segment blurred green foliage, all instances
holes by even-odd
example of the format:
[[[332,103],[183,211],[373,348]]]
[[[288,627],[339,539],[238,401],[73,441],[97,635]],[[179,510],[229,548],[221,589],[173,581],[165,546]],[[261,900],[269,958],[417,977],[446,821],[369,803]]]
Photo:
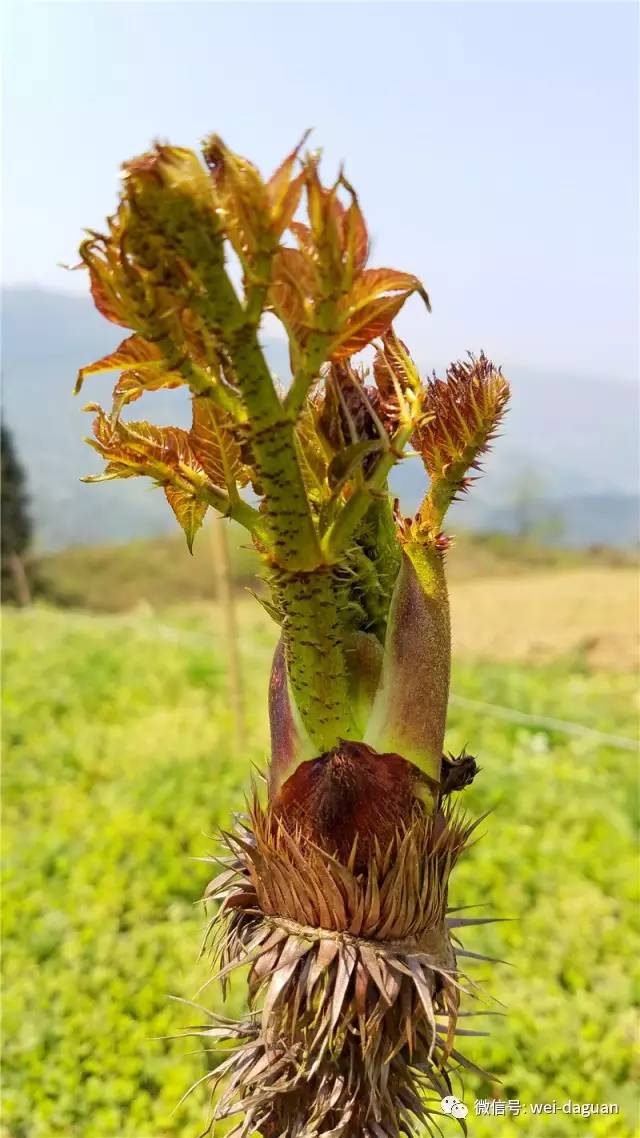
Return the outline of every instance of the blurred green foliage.
[[[5,613],[4,716],[4,1134],[13,1138],[153,1138],[199,1134],[206,1120],[207,1092],[202,1086],[172,1115],[184,1090],[207,1070],[207,1059],[191,1040],[166,1040],[198,1015],[168,998],[170,994],[191,998],[209,976],[208,961],[196,959],[205,917],[197,900],[209,875],[207,866],[189,859],[215,849],[213,835],[242,805],[252,765],[266,761],[266,686],[274,633],[255,604],[241,606],[242,646],[248,714],[242,754],[235,754],[222,640],[214,607],[106,617],[41,608]],[[473,812],[492,809],[481,838],[456,870],[450,904],[479,904],[514,921],[469,931],[467,947],[507,957],[516,967],[469,967],[507,1006],[507,1018],[488,1019],[490,1038],[468,1040],[467,1053],[503,1080],[503,1087],[464,1077],[471,1138],[552,1137],[629,1138],[636,1133],[630,1059],[634,1034],[633,982],[640,956],[633,821],[635,766],[633,754],[581,737],[509,723],[452,704],[448,745],[477,753],[483,772],[464,797]],[[545,667],[459,663],[454,678],[455,691],[468,698],[570,720],[621,736],[634,730],[633,676],[588,673],[580,657]],[[562,1115],[474,1118],[473,1099],[493,1096],[524,1102],[618,1102],[621,1114],[585,1119]],[[215,984],[198,997],[210,1007],[222,1007]],[[230,1011],[241,1009],[242,986],[235,984]],[[447,1135],[459,1133],[455,1124],[444,1121]]]
[[[179,603],[187,597],[193,602],[214,600],[216,595],[212,525],[222,526],[228,542],[231,571],[235,587],[257,586],[258,557],[246,532],[240,526],[216,518],[213,522],[209,520],[194,545],[193,556],[189,553],[183,533],[175,533],[162,537],[135,540],[127,543],[75,547],[43,555],[38,561],[38,595],[48,602],[61,606],[80,607],[99,612],[121,612],[141,602],[157,607]]]

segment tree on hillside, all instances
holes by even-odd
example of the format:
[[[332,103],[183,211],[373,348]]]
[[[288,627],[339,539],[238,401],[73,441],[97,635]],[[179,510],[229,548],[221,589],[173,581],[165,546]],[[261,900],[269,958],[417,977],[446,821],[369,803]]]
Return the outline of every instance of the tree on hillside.
[[[25,559],[32,535],[32,526],[29,514],[25,472],[16,454],[11,433],[4,423],[0,425],[1,471],[1,593],[3,603],[11,602],[23,605],[30,603],[31,593]]]
[[[523,541],[534,540],[544,544],[560,543],[565,527],[565,521],[561,510],[550,505],[545,498],[546,481],[533,467],[525,466],[515,476],[511,496],[511,502],[516,535]]]

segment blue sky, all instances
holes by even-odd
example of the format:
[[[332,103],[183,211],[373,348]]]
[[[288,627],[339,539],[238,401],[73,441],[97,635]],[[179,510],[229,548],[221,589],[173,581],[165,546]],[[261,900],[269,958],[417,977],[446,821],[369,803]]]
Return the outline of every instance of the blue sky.
[[[190,146],[214,129],[268,173],[309,125],[331,177],[342,158],[363,202],[374,240],[373,262],[418,272],[432,295],[434,313],[428,318],[417,300],[409,303],[398,326],[419,356],[438,365],[468,349],[484,348],[507,367],[627,379],[637,374],[638,300],[638,10],[627,3],[147,3],[23,3],[10,9],[5,30],[4,281],[85,290],[85,277],[57,269],[57,262],[73,262],[82,225],[99,227],[116,200],[118,165],[159,137]]]

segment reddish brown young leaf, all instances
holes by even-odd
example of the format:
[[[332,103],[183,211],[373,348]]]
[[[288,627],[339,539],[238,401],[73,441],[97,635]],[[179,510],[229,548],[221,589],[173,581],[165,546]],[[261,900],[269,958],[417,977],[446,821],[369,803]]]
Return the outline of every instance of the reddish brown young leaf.
[[[186,380],[178,373],[158,370],[149,366],[123,372],[113,389],[113,405],[116,416],[123,407],[137,400],[146,391],[154,391],[162,389],[173,389],[183,385]]]
[[[123,187],[117,211],[108,219],[108,234],[92,232],[80,248],[80,257],[90,272],[92,290],[97,309],[109,319],[137,331],[146,341],[165,342],[171,350],[171,367],[194,349],[202,355],[202,347],[183,326],[183,316],[192,306],[185,303],[185,293],[199,274],[206,275],[211,303],[220,301],[214,294],[219,275],[215,270],[222,263],[223,249],[219,220],[215,210],[215,198],[209,177],[196,155],[185,149],[157,145],[153,150],[123,165]]]
[[[191,471],[203,480],[203,469],[191,449],[188,431],[174,427],[159,427],[144,421],[126,422],[112,419],[98,406],[90,404],[87,410],[97,411],[93,425],[94,447],[107,461],[107,473],[122,477],[145,474],[162,483],[183,470]]]
[[[365,386],[364,376],[346,361],[337,361],[324,371],[324,397],[319,408],[318,425],[322,434],[337,455],[353,444],[379,439],[382,434],[376,408],[377,394],[374,388]]]
[[[126,422],[109,418],[97,405],[91,405],[86,409],[98,412],[93,424],[94,439],[91,443],[107,462],[103,476],[91,477],[87,481],[100,481],[105,479],[147,476],[164,488],[167,500],[185,533],[190,551],[196,532],[200,528],[208,506],[207,494],[212,489],[202,465],[192,448],[189,434],[180,428],[160,427],[144,422]]]
[[[306,224],[298,221],[294,221],[288,226],[296,238],[298,245],[300,251],[312,258],[315,247],[312,233],[310,227]]]
[[[429,307],[428,295],[415,275],[386,268],[365,269],[369,248],[367,228],[355,193],[342,174],[332,186],[326,188],[320,181],[317,156],[311,156],[304,164],[309,225],[293,220],[290,227],[298,243],[298,249],[279,249],[274,259],[269,299],[271,308],[284,323],[297,349],[303,351],[312,332],[326,341],[326,359],[343,360],[368,345],[375,336],[384,333],[408,296],[417,291]],[[351,199],[347,208],[338,198],[339,189],[345,189]]]
[[[365,348],[371,341],[385,332],[404,304],[407,294],[401,293],[391,296],[383,296],[368,302],[359,307],[346,323],[340,336],[334,343],[331,350],[331,360],[336,361],[346,359]]]
[[[118,292],[110,269],[109,258],[105,257],[101,247],[107,244],[109,239],[93,233],[92,236],[80,245],[79,254],[89,273],[91,294],[96,308],[101,315],[111,322],[124,327],[131,327],[130,313],[126,301]]]
[[[373,376],[383,400],[396,400],[399,392],[409,390],[418,391],[421,385],[420,377],[416,366],[405,345],[396,335],[392,327],[385,334],[373,360]]]
[[[344,282],[344,253],[342,219],[344,210],[337,197],[339,182],[330,187],[324,187],[320,181],[317,157],[313,157],[307,164],[306,171],[307,206],[310,228],[310,238],[313,242],[312,256],[317,265],[325,294],[332,292],[337,296],[342,290]]]
[[[281,247],[276,253],[273,263],[273,281],[284,281],[292,285],[301,297],[310,301],[317,295],[319,283],[318,275],[311,258],[299,249]]]
[[[274,206],[272,210],[272,223],[277,236],[281,235],[290,225],[299,205],[304,184],[305,174],[302,172],[292,179],[280,203]]]
[[[257,169],[252,163],[231,151],[219,136],[213,135],[204,144],[203,155],[211,176],[218,210],[222,216],[225,232],[236,252],[245,264],[255,253],[272,250],[274,243],[270,222],[270,201],[268,191]]]
[[[293,173],[299,153],[310,132],[307,131],[297,146],[284,160],[266,184],[271,208],[272,222],[278,235],[282,234],[289,226],[298,207],[306,176],[304,169],[294,178]]]
[[[276,169],[267,183],[267,191],[272,209],[277,210],[286,198],[291,182],[296,160],[302,143],[300,143],[282,162]]]
[[[269,292],[270,302],[270,307],[284,326],[292,342],[299,348],[304,347],[308,337],[309,330],[305,308],[304,300],[295,286],[287,280],[281,279],[272,282]]]
[[[154,371],[162,362],[162,354],[156,345],[145,340],[140,336],[135,334],[125,339],[114,351],[94,362],[79,369],[74,391],[75,395],[80,391],[86,376],[92,374],[124,368],[132,364],[149,363],[154,364]]]
[[[214,485],[222,489],[238,485],[245,486],[248,480],[246,471],[242,463],[240,446],[233,433],[233,424],[229,416],[206,396],[197,396],[192,399],[192,426],[189,435],[189,442],[194,455]]]
[[[340,303],[338,311],[346,317],[340,334],[332,346],[331,359],[343,359],[363,349],[376,337],[384,334],[408,297],[416,291],[429,307],[429,299],[419,279],[413,275],[386,268],[364,270],[359,274],[349,292]]]
[[[369,248],[369,241],[367,227],[357,199],[354,193],[352,202],[343,215],[343,231],[345,248],[352,262],[354,272],[358,273],[363,270],[368,258]]]
[[[269,292],[269,307],[278,317],[299,346],[304,346],[312,321],[312,307],[318,288],[317,276],[312,261],[298,249],[283,247],[277,250],[272,263],[272,277]]]
[[[366,269],[361,272],[343,303],[344,308],[352,311],[373,300],[391,293],[401,293],[405,299],[414,292],[418,292],[430,311],[430,304],[428,296],[421,282],[415,275],[388,268],[379,268],[375,269]]]
[[[421,380],[416,366],[404,344],[390,327],[384,335],[375,355],[372,369],[380,404],[380,413],[389,432],[393,433],[400,421],[408,396],[421,400]]]

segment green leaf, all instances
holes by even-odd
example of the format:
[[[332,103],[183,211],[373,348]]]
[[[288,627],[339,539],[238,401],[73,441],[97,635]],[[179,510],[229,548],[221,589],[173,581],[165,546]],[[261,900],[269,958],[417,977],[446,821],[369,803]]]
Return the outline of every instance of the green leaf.
[[[319,437],[318,412],[312,395],[304,403],[296,424],[295,439],[299,462],[307,493],[311,501],[319,501],[328,496],[327,470],[328,466],[327,456]]]
[[[208,506],[206,502],[192,494],[178,487],[167,485],[165,489],[166,498],[185,534],[189,551],[193,553],[193,542],[196,534],[203,522]]]

